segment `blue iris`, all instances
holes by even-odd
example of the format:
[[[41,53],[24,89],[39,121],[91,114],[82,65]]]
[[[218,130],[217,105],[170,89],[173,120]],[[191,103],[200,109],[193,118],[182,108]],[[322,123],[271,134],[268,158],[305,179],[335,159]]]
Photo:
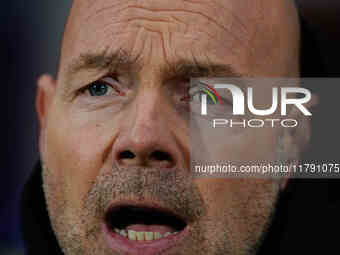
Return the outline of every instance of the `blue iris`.
[[[107,94],[109,87],[105,82],[100,81],[96,81],[89,85],[88,89],[91,96],[105,96],[103,95]]]

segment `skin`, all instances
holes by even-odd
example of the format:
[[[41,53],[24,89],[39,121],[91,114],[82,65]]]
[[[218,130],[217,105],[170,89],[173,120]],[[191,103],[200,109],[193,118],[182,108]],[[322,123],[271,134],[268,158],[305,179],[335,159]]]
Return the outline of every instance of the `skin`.
[[[41,125],[40,146],[43,169],[44,189],[53,229],[65,254],[120,254],[107,246],[100,228],[105,211],[111,204],[121,201],[142,204],[158,204],[174,210],[182,215],[188,220],[191,232],[187,239],[161,254],[253,254],[270,221],[280,191],[285,187],[286,179],[279,182],[268,179],[219,179],[193,178],[190,168],[190,130],[187,119],[186,102],[179,100],[186,95],[190,76],[232,76],[236,74],[245,77],[299,77],[299,34],[297,14],[292,2],[284,0],[267,1],[263,0],[189,1],[151,1],[75,0],[67,23],[63,40],[58,76],[55,80],[46,74],[38,80],[37,109]],[[245,162],[256,159],[274,162],[283,158],[286,164],[296,162],[310,135],[308,121],[296,111],[290,111],[290,117],[300,119],[300,125],[295,130],[269,129],[246,129],[236,134],[231,131],[220,132],[211,139],[219,141],[219,146],[211,148],[216,158]],[[84,89],[89,83],[109,76],[115,79],[111,81],[120,91],[113,90],[111,95],[94,98]],[[258,101],[268,105],[271,99],[269,85],[257,85]],[[174,67],[188,66],[188,62],[211,66],[206,71],[184,68],[184,73]],[[163,160],[154,155],[154,151],[161,151],[169,156]],[[121,152],[128,150],[134,154],[134,158],[123,157]],[[119,48],[120,62],[113,58]],[[279,156],[277,152],[278,146],[282,147]],[[228,65],[228,70],[218,67]],[[221,144],[221,136],[227,138]]]

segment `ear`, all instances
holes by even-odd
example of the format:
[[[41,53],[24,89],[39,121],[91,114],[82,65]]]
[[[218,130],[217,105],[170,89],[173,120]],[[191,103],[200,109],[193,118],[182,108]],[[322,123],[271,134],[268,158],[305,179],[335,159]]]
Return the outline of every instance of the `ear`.
[[[283,127],[283,134],[282,145],[284,153],[286,159],[290,169],[295,165],[299,164],[301,154],[306,150],[306,148],[309,144],[311,137],[311,116],[305,116],[300,110],[295,107],[292,107],[287,118],[296,120],[299,124],[297,126],[292,128],[288,127]],[[312,93],[312,97],[310,101],[304,105],[312,114],[313,108],[317,106],[319,101],[318,96]],[[280,189],[284,189],[287,185],[289,177],[284,177],[280,185]]]
[[[41,76],[40,76],[37,82],[36,104],[36,110],[37,112],[40,125],[40,136],[39,141],[41,147],[43,143],[42,140],[44,136],[43,134],[45,131],[47,119],[48,112],[54,98],[56,87],[56,82],[53,78],[52,76],[45,74]]]

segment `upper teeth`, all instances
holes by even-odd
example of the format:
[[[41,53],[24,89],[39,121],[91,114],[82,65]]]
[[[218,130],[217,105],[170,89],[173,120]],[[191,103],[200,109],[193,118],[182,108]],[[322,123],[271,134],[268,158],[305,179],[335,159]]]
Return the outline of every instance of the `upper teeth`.
[[[168,232],[162,234],[158,232],[150,232],[127,230],[129,231],[116,229],[114,231],[118,234],[127,238],[130,240],[141,241],[149,241],[156,240],[161,238],[166,237],[173,234],[177,234],[179,232],[172,232],[174,233]]]

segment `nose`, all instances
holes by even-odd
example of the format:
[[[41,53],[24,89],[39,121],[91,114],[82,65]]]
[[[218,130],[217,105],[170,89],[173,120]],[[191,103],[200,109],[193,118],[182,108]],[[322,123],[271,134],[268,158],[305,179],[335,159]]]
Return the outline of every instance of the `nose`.
[[[130,143],[130,146],[125,146],[128,147],[118,153],[116,158],[119,165],[124,166],[136,166],[157,167],[170,168],[175,166],[175,159],[171,154],[166,148],[162,149],[158,149],[150,147],[146,147],[137,143]]]
[[[113,155],[117,164],[124,167],[133,166],[138,166],[160,168],[172,168],[178,165],[181,155],[180,146],[178,146],[178,139],[175,125],[171,124],[171,119],[169,112],[169,108],[159,97],[156,93],[148,92],[148,93],[135,99],[135,103],[131,106],[122,125],[119,133],[113,146]]]

